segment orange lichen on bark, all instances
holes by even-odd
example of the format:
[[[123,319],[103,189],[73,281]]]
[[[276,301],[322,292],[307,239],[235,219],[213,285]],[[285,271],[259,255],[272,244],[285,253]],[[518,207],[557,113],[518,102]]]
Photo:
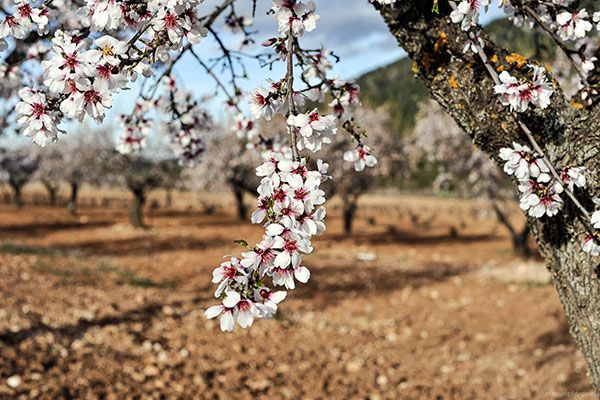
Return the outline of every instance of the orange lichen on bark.
[[[527,59],[523,56],[517,53],[513,52],[505,57],[506,62],[510,64],[514,64],[517,68],[521,68],[528,63]]]
[[[449,79],[448,81],[451,88],[456,89],[458,89],[459,86],[456,78],[453,74]]]
[[[436,41],[434,44],[434,52],[436,53],[440,53],[442,49],[446,47],[448,43],[447,35],[443,32],[441,32],[440,36]]]

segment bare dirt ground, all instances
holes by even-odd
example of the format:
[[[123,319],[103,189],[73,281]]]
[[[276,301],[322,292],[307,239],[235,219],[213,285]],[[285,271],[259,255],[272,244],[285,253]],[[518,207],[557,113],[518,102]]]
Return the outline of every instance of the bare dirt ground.
[[[305,260],[312,272],[311,283],[289,294],[277,319],[257,322],[251,329],[221,334],[217,322],[204,319],[203,310],[214,303],[211,272],[224,255],[240,252],[233,239],[258,240],[261,230],[235,218],[227,195],[198,198],[177,195],[173,210],[148,209],[148,231],[131,228],[127,222],[126,193],[120,201],[103,200],[89,191],[78,216],[72,218],[65,209],[28,205],[20,211],[9,205],[0,205],[0,398],[52,398],[347,399],[534,399],[569,398],[564,392],[581,392],[593,399],[584,361],[568,334],[560,304],[541,262],[515,259],[504,231],[486,213],[485,203],[451,199],[388,196],[371,196],[363,200],[353,236],[343,236],[338,206],[329,209],[327,234],[315,241],[315,253]],[[201,212],[209,203],[218,205],[213,215]]]

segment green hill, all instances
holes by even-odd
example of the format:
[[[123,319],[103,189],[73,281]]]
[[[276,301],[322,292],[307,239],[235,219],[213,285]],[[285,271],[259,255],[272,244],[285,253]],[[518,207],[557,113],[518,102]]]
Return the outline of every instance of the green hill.
[[[411,71],[412,61],[406,57],[395,62],[365,74],[357,79],[361,89],[361,99],[367,105],[374,107],[387,104],[391,115],[391,128],[401,134],[414,126],[416,113],[420,102],[428,98],[428,94],[424,85],[414,77]],[[517,28],[509,20],[501,19],[490,23],[486,29],[492,39],[498,44],[531,58],[542,61],[546,60],[553,53],[554,48],[548,37],[530,30]]]

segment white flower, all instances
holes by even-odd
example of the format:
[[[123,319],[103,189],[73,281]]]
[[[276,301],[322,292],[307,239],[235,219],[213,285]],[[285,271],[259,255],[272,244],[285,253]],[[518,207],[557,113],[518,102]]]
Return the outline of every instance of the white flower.
[[[591,218],[591,222],[594,228],[596,229],[600,229],[600,211],[596,211],[592,214]]]
[[[117,29],[122,23],[122,14],[120,4],[115,0],[87,0],[87,14],[90,18],[90,30],[93,32]]]
[[[586,234],[584,237],[584,241],[582,247],[583,250],[587,253],[591,254],[592,256],[596,256],[600,255],[600,246],[596,240],[596,238],[591,234]]]
[[[315,13],[315,5],[313,1],[306,4],[299,2],[289,6],[282,4],[276,13],[279,27],[279,33],[281,36],[285,36],[291,31],[292,35],[296,37],[302,36],[305,31],[310,32],[316,28],[316,23],[320,20],[320,16]],[[276,7],[275,2],[274,3],[274,7]]]
[[[33,142],[41,146],[45,146],[48,140],[52,141],[56,140],[57,134],[56,122],[49,112],[47,104],[46,97],[43,93],[36,92],[28,88],[24,88],[19,91],[21,101],[16,105],[15,110],[18,116],[17,125],[24,127],[23,135],[33,137]]]
[[[111,107],[112,103],[112,97],[110,93],[103,84],[97,81],[92,84],[88,82],[82,82],[77,84],[77,88],[61,103],[60,108],[65,115],[71,118],[77,118],[82,122],[86,114],[100,122],[103,120],[106,109]]]
[[[278,304],[286,298],[287,292],[283,291],[279,291],[273,292],[267,289],[263,289],[259,290],[255,289],[255,298],[256,304],[261,318],[272,318],[272,316],[276,314],[278,308]],[[262,300],[262,304],[258,303]]]
[[[558,24],[557,33],[562,40],[577,40],[586,37],[588,31],[592,31],[593,25],[586,19],[590,16],[585,9],[581,9],[579,12],[575,13],[564,11],[560,13],[556,16],[556,23]]]
[[[370,154],[370,148],[366,145],[358,145],[356,149],[345,152],[343,156],[344,160],[350,162],[354,163],[354,167],[356,171],[363,171],[365,167],[372,167],[377,164],[377,160],[374,156]]]
[[[305,266],[299,266],[295,268],[282,268],[276,267],[272,269],[271,274],[274,286],[283,286],[289,289],[295,289],[295,280],[296,280],[302,283],[307,283],[310,278],[310,271]]]
[[[458,4],[454,10],[452,11],[450,16],[453,23],[461,23],[461,30],[468,31],[472,27],[477,25],[479,16],[479,11],[480,4],[486,7],[489,5],[489,0],[464,0]]]
[[[546,70],[542,67],[531,64],[529,66],[532,71],[532,82],[520,82],[506,71],[503,71],[499,76],[501,83],[494,87],[495,93],[500,95],[500,100],[503,105],[509,105],[512,111],[523,112],[527,110],[530,103],[542,109],[548,108],[550,102],[550,98],[553,93],[553,89],[552,85],[547,79],[545,74]]]
[[[316,109],[311,112],[305,114],[291,115],[287,121],[288,125],[293,126],[299,129],[300,137],[299,136],[298,146],[300,150],[305,148],[313,152],[317,152],[322,148],[322,144],[329,144],[333,135],[337,133],[337,128],[335,125],[335,117],[331,115],[323,116],[318,113]]]
[[[586,179],[584,174],[585,170],[585,167],[569,167],[563,169],[560,174],[562,182],[568,187],[570,191],[574,191],[574,187],[579,187],[584,188],[586,185]]]
[[[92,63],[105,62],[110,64],[116,66],[120,63],[120,59],[125,57],[127,50],[127,43],[120,41],[109,35],[105,35],[95,40],[95,42],[97,49],[88,50],[88,51],[84,53],[83,58],[88,62]]]
[[[528,195],[524,195],[521,199],[520,206],[524,211],[528,211],[529,215],[536,218],[540,218],[545,215],[551,217],[557,214],[562,206],[562,200],[558,194],[552,193],[542,196],[535,193],[531,193]]]
[[[277,98],[276,98],[274,93],[261,86],[255,90],[252,97],[252,101],[249,106],[249,109],[255,119],[265,118],[266,120],[270,120],[275,113],[279,112],[282,106],[282,102]]]
[[[205,316],[210,319],[220,316],[220,328],[223,332],[227,331],[229,332],[233,331],[235,324],[235,320],[233,314],[233,310],[222,305],[216,305],[208,308],[205,312]]]
[[[16,39],[24,39],[29,31],[26,20],[17,18],[10,15],[6,15],[3,20],[0,24],[0,39],[12,36]]]
[[[533,75],[532,84],[530,85],[530,89],[532,93],[532,97],[531,100],[533,104],[541,109],[547,108],[550,104],[550,98],[553,93],[553,88],[551,83],[547,80],[545,68],[530,64],[529,66],[533,71]]]

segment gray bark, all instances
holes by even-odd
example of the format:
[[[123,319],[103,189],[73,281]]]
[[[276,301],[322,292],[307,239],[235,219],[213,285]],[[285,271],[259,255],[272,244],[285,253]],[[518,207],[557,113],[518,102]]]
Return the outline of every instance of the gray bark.
[[[432,97],[442,105],[472,139],[475,144],[499,163],[498,150],[514,141],[524,144],[528,143],[509,112],[501,105],[493,92],[493,83],[479,58],[471,53],[463,54],[463,46],[469,37],[456,24],[452,24],[448,16],[451,11],[447,2],[440,2],[440,16],[431,12],[432,1],[404,0],[396,2],[394,7],[376,5],[393,35],[413,60],[415,73],[426,85]],[[579,212],[567,198],[562,211],[554,218],[529,219],[529,224],[544,258],[565,311],[571,333],[586,359],[595,388],[600,391],[600,289],[598,271],[599,260],[583,252],[581,246],[585,228]],[[552,98],[552,105],[546,110],[531,110],[522,117],[533,133],[553,165],[586,166],[589,187],[577,193],[587,210],[593,210],[591,198],[600,194],[599,157],[600,145],[600,106],[582,109],[571,106],[556,83],[556,90]],[[501,66],[508,70],[516,67],[506,61],[507,51],[495,45],[482,31],[486,54],[493,59],[495,68]]]

